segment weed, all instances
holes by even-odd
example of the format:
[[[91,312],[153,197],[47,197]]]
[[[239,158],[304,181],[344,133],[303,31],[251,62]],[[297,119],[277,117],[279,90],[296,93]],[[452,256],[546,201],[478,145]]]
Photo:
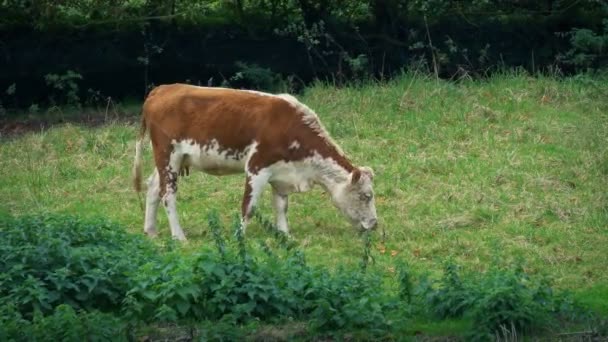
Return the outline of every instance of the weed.
[[[226,255],[226,249],[225,242],[221,234],[221,227],[217,211],[211,211],[208,216],[207,219],[216,247],[222,259],[225,259]]]

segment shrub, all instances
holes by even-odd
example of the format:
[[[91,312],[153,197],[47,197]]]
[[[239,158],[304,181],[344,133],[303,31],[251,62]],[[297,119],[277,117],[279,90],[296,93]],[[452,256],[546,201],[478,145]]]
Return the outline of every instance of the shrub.
[[[556,295],[552,289],[547,279],[541,277],[533,278],[524,272],[522,267],[518,266],[507,268],[494,267],[489,271],[480,275],[470,274],[463,278],[459,274],[457,266],[449,263],[445,269],[444,276],[438,281],[430,284],[423,291],[432,313],[441,318],[456,317],[470,317],[474,324],[474,328],[470,333],[469,338],[473,340],[482,340],[491,339],[502,331],[513,329],[517,333],[528,333],[549,327],[561,313],[572,308],[571,301],[564,295]]]
[[[76,309],[98,309],[104,311],[117,310],[130,286],[129,275],[133,274],[152,255],[151,246],[143,239],[125,232],[122,227],[103,221],[94,221],[86,222],[71,216],[44,215],[16,218],[4,217],[0,219],[0,266],[0,305],[14,305],[17,311],[29,320],[36,310],[44,314],[52,312],[60,304],[67,304]]]
[[[52,314],[45,316],[38,311],[34,315],[31,321],[23,318],[20,312],[13,306],[0,306],[0,340],[5,341],[15,340],[20,341],[98,341],[102,340],[109,341],[127,341],[127,336],[125,326],[118,317],[96,311],[90,312],[76,312],[71,306],[63,304],[56,307]]]
[[[475,302],[478,291],[472,285],[462,281],[458,272],[458,266],[451,264],[447,264],[444,270],[444,275],[438,283],[438,287],[427,291],[427,300],[433,313],[440,318],[455,318],[462,317],[464,313],[471,309]]]
[[[144,266],[134,278],[134,284],[125,301],[125,312],[130,319],[148,322],[159,321],[179,322],[193,324],[199,321],[230,321],[239,324],[254,320],[258,321],[277,322],[293,319],[309,321],[311,329],[316,332],[366,330],[370,333],[386,332],[391,325],[384,312],[390,307],[383,291],[381,279],[358,271],[342,269],[334,273],[307,265],[303,254],[296,250],[286,250],[287,255],[282,258],[273,253],[257,253],[249,250],[243,237],[238,235],[236,243],[226,243],[219,232],[221,228],[216,214],[208,217],[213,234],[217,251],[205,249],[193,255],[185,256],[181,253],[169,253],[160,259]],[[234,227],[237,232],[240,222],[235,218]]]
[[[247,63],[239,61],[234,63],[237,70],[234,75],[227,80],[223,81],[225,86],[230,85],[237,88],[246,88],[255,89],[272,92],[289,92],[293,91],[293,78],[289,77],[283,78],[280,74],[276,73],[270,69],[262,67],[254,63]]]
[[[71,70],[67,70],[65,74],[49,74],[45,75],[45,81],[48,86],[51,87],[55,95],[51,97],[51,102],[58,104],[66,104],[76,106],[80,106],[79,87],[79,81],[83,79],[82,75]]]

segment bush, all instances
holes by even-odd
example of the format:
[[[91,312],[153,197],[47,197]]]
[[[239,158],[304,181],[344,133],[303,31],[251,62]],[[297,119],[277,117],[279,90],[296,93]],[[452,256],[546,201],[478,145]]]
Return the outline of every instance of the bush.
[[[550,327],[559,315],[574,309],[570,300],[566,295],[556,295],[547,280],[541,277],[533,278],[524,272],[522,267],[518,266],[503,268],[494,267],[489,271],[480,275],[470,274],[463,279],[459,274],[457,266],[449,263],[445,269],[444,275],[439,281],[426,285],[422,292],[425,296],[431,312],[439,318],[453,318],[468,317],[472,319],[474,327],[470,334],[469,338],[473,340],[484,340],[492,338],[502,331],[514,329],[518,333],[531,333]]]
[[[532,279],[520,267],[504,270],[495,269],[487,273],[481,280],[479,293],[472,312],[472,317],[476,327],[475,336],[484,337],[492,336],[503,328],[509,328],[513,327],[516,331],[528,333],[536,329],[545,328],[551,324],[552,314],[556,311],[559,298],[555,296],[552,289],[547,281],[543,279]]]
[[[104,311],[118,310],[126,293],[131,286],[129,277],[152,256],[151,245],[143,239],[127,233],[119,226],[103,221],[94,221],[86,222],[71,216],[57,216],[44,215],[16,218],[0,218],[0,267],[0,306],[9,304],[15,306],[16,310],[26,318],[31,319],[36,311],[46,314],[54,311],[55,307],[61,304],[67,304],[76,309],[96,309]]]
[[[603,19],[603,29],[597,32],[587,28],[573,28],[568,34],[571,48],[563,54],[558,55],[558,58],[567,64],[574,65],[580,71],[600,70],[608,67],[607,59],[608,55],[606,51],[608,46],[608,19]],[[606,5],[606,10],[608,13],[608,5]]]
[[[270,322],[278,322],[292,319],[308,321],[312,330],[316,332],[366,330],[371,334],[385,332],[390,328],[390,323],[383,313],[390,307],[383,291],[380,278],[353,270],[339,270],[333,274],[307,265],[303,253],[289,250],[283,259],[272,253],[251,254],[243,239],[231,244],[224,242],[219,231],[217,215],[210,215],[209,221],[218,251],[204,250],[192,256],[185,256],[181,253],[169,253],[157,262],[150,263],[144,266],[134,279],[134,285],[125,301],[125,312],[131,320],[179,322],[193,324],[198,321],[231,321],[239,324],[254,320]],[[239,222],[235,218],[234,228],[238,232]]]
[[[276,73],[270,69],[262,67],[254,63],[247,63],[238,61],[234,63],[237,70],[233,76],[223,82],[222,86],[231,86],[237,88],[245,88],[266,91],[274,93],[285,92],[293,92],[293,77],[283,78],[281,74]]]
[[[473,307],[478,294],[475,288],[471,285],[462,281],[458,272],[458,267],[453,264],[447,264],[444,271],[444,276],[439,282],[440,286],[427,292],[427,300],[433,313],[438,317],[442,319],[449,318],[457,318],[461,317],[469,310]]]
[[[240,231],[240,222],[237,216],[232,227],[237,239],[226,241],[218,215],[213,212],[208,218],[216,249],[205,247],[196,252],[185,252],[175,243],[169,243],[165,249],[155,248],[143,238],[125,233],[119,226],[97,220],[87,222],[70,216],[29,216],[18,218],[0,218],[0,318],[0,340],[120,340],[124,340],[132,327],[154,328],[160,326],[187,327],[192,339],[197,329],[203,339],[240,339],[257,323],[277,325],[294,322],[308,322],[308,333],[365,339],[391,338],[397,326],[392,319],[400,320],[399,330],[404,330],[403,323],[407,313],[426,304],[429,312],[439,319],[467,317],[474,327],[467,339],[483,340],[511,332],[521,335],[549,327],[558,319],[573,321],[576,307],[569,297],[555,294],[545,278],[526,275],[522,267],[494,268],[483,274],[463,274],[456,265],[448,264],[442,278],[434,282],[422,277],[417,284],[406,264],[398,264],[397,291],[390,291],[368,262],[372,256],[371,237],[366,234],[363,243],[363,262],[360,268],[338,268],[334,271],[309,265],[304,255],[279,234],[275,237],[281,249],[275,252],[264,242],[261,249],[252,249]],[[270,222],[260,220],[270,229]]]
[[[45,316],[39,312],[35,313],[31,321],[23,318],[20,312],[12,306],[0,306],[0,340],[5,341],[15,340],[20,341],[98,341],[102,340],[109,341],[127,341],[126,329],[120,319],[108,314],[101,313],[97,311],[89,312],[76,312],[71,306],[63,304],[57,306],[51,315]]]

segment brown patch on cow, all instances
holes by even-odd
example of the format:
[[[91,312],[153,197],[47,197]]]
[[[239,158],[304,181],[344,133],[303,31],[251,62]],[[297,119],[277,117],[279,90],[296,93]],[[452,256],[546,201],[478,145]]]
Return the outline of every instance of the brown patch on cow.
[[[251,185],[251,177],[247,176],[246,178],[245,185],[244,195],[242,203],[242,218],[247,219],[249,219],[251,214],[252,214],[249,210],[249,206],[251,199],[252,188]]]
[[[353,184],[353,185],[358,183],[361,177],[361,173],[359,169],[357,168],[356,168],[352,171],[352,175],[351,184]]]

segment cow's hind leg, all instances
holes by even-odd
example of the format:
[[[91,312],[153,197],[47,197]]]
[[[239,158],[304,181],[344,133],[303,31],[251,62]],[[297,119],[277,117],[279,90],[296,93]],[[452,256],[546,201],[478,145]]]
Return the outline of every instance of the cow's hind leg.
[[[156,169],[153,174],[149,177],[147,182],[148,186],[146,198],[145,220],[144,229],[144,233],[151,237],[155,237],[158,235],[156,226],[156,222],[158,206],[160,199],[160,189],[159,174]]]
[[[160,182],[160,195],[167,214],[172,236],[173,238],[183,241],[187,240],[180,225],[178,217],[176,201],[177,187],[177,177],[180,171],[183,154],[176,152],[174,152],[169,155],[168,161],[163,168],[158,167]]]

